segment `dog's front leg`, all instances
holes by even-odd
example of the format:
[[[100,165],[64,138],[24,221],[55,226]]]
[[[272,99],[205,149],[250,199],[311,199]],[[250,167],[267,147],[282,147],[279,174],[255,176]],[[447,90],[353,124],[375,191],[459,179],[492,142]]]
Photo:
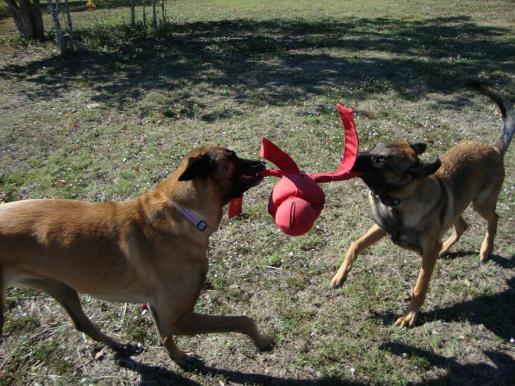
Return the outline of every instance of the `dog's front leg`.
[[[387,233],[380,227],[376,223],[360,238],[352,242],[348,250],[340,267],[334,277],[332,278],[331,283],[332,287],[337,288],[342,286],[346,279],[348,274],[352,268],[352,264],[356,259],[359,253],[368,247],[384,238]]]
[[[442,246],[442,242],[431,240],[424,243],[422,253],[422,265],[413,293],[410,303],[404,315],[397,319],[395,323],[396,326],[405,327],[413,327],[415,324],[421,307],[424,303],[429,284],[434,268],[437,259]]]

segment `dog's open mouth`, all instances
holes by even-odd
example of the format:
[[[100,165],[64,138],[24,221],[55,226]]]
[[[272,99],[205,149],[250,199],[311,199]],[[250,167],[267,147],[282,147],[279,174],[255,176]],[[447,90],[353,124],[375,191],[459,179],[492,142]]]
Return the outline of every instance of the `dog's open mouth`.
[[[253,187],[258,185],[263,179],[263,175],[262,175],[266,168],[265,162],[259,161],[249,161],[245,160],[245,164],[240,168],[240,172],[237,178],[237,180],[241,187],[246,190]]]
[[[253,187],[259,184],[263,179],[263,177],[260,172],[246,172],[248,173],[241,174],[239,177],[240,182],[246,186],[251,187]]]

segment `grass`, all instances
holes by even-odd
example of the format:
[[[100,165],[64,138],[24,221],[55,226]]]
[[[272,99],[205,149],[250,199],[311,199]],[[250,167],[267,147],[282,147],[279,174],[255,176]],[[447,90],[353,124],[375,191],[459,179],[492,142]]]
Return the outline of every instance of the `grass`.
[[[342,130],[333,105],[338,102],[354,107],[363,150],[381,141],[403,138],[427,142],[431,157],[464,139],[496,140],[501,122],[494,104],[466,88],[468,79],[482,76],[507,92],[514,92],[514,22],[511,2],[450,1],[299,1],[265,2],[219,0],[190,2],[181,0],[169,3],[172,23],[161,27],[158,34],[126,28],[129,10],[119,5],[92,11],[75,10],[74,20],[82,51],[70,57],[59,56],[53,44],[20,46],[13,43],[11,19],[0,18],[0,201],[45,197],[63,197],[97,201],[129,198],[149,189],[170,172],[189,149],[206,144],[224,144],[246,157],[257,157],[260,137],[265,136],[282,145],[306,171],[334,170],[339,160]],[[471,211],[464,216],[471,227],[454,249],[455,255],[439,261],[418,328],[400,331],[391,324],[403,310],[418,273],[420,259],[385,240],[363,253],[342,290],[330,290],[329,282],[350,243],[371,225],[364,186],[359,180],[323,185],[328,201],[315,229],[305,236],[291,239],[278,231],[265,211],[272,178],[246,195],[245,216],[224,223],[211,240],[209,277],[196,309],[207,313],[251,315],[276,337],[277,346],[271,353],[257,354],[248,340],[231,334],[179,338],[180,347],[202,355],[208,365],[196,373],[185,373],[174,366],[158,343],[150,317],[139,306],[109,303],[83,296],[85,312],[108,333],[124,341],[140,341],[147,349],[131,361],[119,361],[111,354],[97,355],[101,347],[76,331],[56,303],[36,291],[12,288],[7,291],[5,332],[0,350],[0,384],[280,384],[464,384],[507,385],[514,376],[513,344],[508,341],[515,336],[514,316],[514,146],[506,156],[507,176],[497,209],[501,217],[494,258],[480,267],[478,253],[486,225]]]

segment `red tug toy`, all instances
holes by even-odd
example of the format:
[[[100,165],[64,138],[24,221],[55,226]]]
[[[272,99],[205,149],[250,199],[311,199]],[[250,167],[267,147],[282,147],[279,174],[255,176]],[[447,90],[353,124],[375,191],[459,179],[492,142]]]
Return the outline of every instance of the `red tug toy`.
[[[269,198],[268,210],[281,230],[285,233],[292,236],[301,236],[310,230],[323,209],[325,201],[325,194],[317,183],[346,180],[359,176],[359,172],[352,172],[351,170],[356,160],[359,144],[352,109],[336,104],[337,108],[344,127],[345,140],[343,157],[338,169],[334,172],[306,174],[301,172],[297,165],[290,156],[266,138],[263,138],[260,151],[260,156],[276,165],[280,170],[265,170],[262,176],[273,176],[282,178],[274,187]],[[231,201],[229,208],[229,218],[241,213],[242,197]]]

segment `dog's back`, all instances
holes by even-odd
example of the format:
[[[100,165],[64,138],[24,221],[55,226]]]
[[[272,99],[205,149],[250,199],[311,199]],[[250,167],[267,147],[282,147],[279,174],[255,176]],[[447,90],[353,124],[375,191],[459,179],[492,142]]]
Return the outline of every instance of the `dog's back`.
[[[111,276],[113,268],[117,270],[116,275],[124,285],[134,279],[133,266],[137,264],[124,250],[125,230],[133,220],[125,216],[126,208],[132,205],[132,201],[122,202],[92,203],[72,200],[59,200],[44,199],[20,201],[5,204],[0,207],[0,282],[5,286],[12,282],[22,283],[27,279],[37,276],[57,280],[83,292],[92,294],[105,299],[114,298],[107,289],[103,289],[92,277]],[[125,293],[130,292],[126,286]],[[91,269],[83,269],[85,265]]]
[[[435,175],[442,179],[451,189],[453,193],[454,209],[454,214],[461,214],[469,204],[479,195],[487,195],[493,190],[498,190],[504,179],[504,171],[503,158],[499,151],[494,146],[475,141],[467,141],[459,144],[450,149],[440,157],[442,163],[440,168]]]
[[[504,168],[503,159],[514,134],[515,130],[515,122],[513,118],[513,107],[510,99],[492,88],[476,82],[473,86],[481,91],[484,95],[488,96],[496,102],[502,112],[503,122],[500,136],[496,144],[487,144],[476,141],[465,141],[453,147],[441,156],[442,165],[435,175],[445,181],[452,190],[455,205],[454,214],[461,214],[470,203],[476,201],[480,203],[499,190],[504,180]]]

